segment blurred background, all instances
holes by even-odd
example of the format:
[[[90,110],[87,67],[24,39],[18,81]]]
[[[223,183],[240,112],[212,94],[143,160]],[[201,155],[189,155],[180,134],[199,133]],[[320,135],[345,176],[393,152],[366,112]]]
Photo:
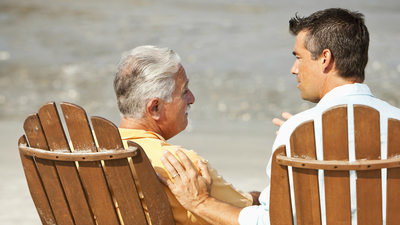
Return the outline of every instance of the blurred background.
[[[265,171],[277,128],[270,121],[285,111],[296,113],[314,106],[299,97],[296,79],[289,71],[295,58],[292,54],[295,38],[288,33],[288,20],[297,13],[304,17],[318,10],[333,7],[341,7],[364,13],[370,33],[370,59],[367,67],[365,83],[369,85],[375,96],[384,100],[395,106],[400,107],[400,25],[400,0],[340,0],[325,2],[318,0],[284,0],[280,1],[264,0],[111,0],[0,0],[0,224],[41,224],[26,184],[18,153],[17,140],[23,133],[22,125],[25,118],[47,102],[72,102],[85,108],[89,116],[103,116],[118,125],[120,120],[113,89],[113,75],[117,64],[124,53],[139,45],[152,45],[171,48],[180,55],[190,81],[190,87],[196,98],[196,102],[189,113],[189,124],[186,130],[168,142],[196,151],[209,160],[225,179],[244,191],[261,190],[269,184]]]

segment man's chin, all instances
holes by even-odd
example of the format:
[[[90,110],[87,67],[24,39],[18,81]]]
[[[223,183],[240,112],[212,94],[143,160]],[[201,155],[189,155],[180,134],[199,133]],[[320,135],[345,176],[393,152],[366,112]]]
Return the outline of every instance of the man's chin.
[[[186,129],[188,125],[187,113],[186,115],[185,113],[185,121],[183,125],[183,130],[182,131]]]

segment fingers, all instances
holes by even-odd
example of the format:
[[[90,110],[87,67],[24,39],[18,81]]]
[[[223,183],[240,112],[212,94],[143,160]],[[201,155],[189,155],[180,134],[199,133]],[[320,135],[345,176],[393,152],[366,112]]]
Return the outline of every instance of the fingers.
[[[200,160],[198,160],[198,166],[200,170],[202,176],[206,179],[208,183],[212,184],[212,180],[213,181],[209,173],[208,166]]]
[[[166,150],[164,152],[164,157],[160,158],[170,175],[174,180],[179,179],[187,179],[189,175],[190,176],[195,176],[198,174],[191,161],[182,150],[178,149],[176,149],[176,153],[181,162],[170,152]],[[174,175],[179,174],[179,177]]]
[[[160,158],[162,162],[172,178],[175,180],[178,178],[184,180],[190,177],[198,177],[198,172],[192,163],[192,162],[182,150],[176,148],[176,154],[180,160],[177,159],[172,153],[168,151],[164,151],[164,156]],[[208,170],[208,166],[199,159],[198,166],[200,171],[202,175],[206,180],[208,184],[212,184],[212,178]],[[160,178],[161,181],[166,184],[171,180],[164,180]],[[179,176],[174,177],[177,173]],[[181,165],[180,161],[182,162]]]
[[[160,181],[166,186],[171,189],[172,189],[174,184],[168,179],[163,177],[161,174],[157,173],[156,174],[157,176]]]
[[[182,162],[183,166],[184,166],[186,171],[190,174],[197,174],[197,172],[192,163],[192,162],[182,150],[178,149],[176,149],[176,152],[175,152],[179,158]]]
[[[287,120],[291,118],[292,117],[294,116],[290,113],[286,112],[284,112],[283,114],[282,112],[282,117]]]
[[[278,118],[275,118],[272,120],[273,124],[274,124],[280,127],[281,126],[286,122]],[[292,117],[294,116],[291,113],[285,112],[283,114],[282,112],[282,117],[287,120],[291,118]]]
[[[164,151],[164,156],[161,157],[161,160],[171,177],[178,173],[182,173],[185,171],[181,164],[180,163],[170,152],[166,151]],[[177,178],[176,176],[175,178]]]
[[[280,127],[281,126],[284,124],[284,121],[278,118],[275,118],[272,120],[273,124],[274,124]]]

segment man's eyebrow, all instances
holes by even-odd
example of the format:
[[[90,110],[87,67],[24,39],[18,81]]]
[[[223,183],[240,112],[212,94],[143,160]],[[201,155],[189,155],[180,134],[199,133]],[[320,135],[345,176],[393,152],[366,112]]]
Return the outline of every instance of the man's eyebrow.
[[[295,56],[297,56],[297,53],[294,51],[291,53]]]

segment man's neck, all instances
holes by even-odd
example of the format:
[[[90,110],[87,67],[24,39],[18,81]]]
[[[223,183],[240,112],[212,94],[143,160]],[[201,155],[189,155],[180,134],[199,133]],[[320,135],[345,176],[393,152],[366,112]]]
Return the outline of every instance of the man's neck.
[[[128,117],[122,117],[121,120],[121,124],[120,122],[119,128],[134,129],[149,131],[157,133],[157,134],[162,135],[162,133],[158,126],[154,122],[150,121],[148,121],[144,118],[145,119],[136,119]]]
[[[357,81],[355,78],[345,79],[341,77],[335,76],[333,77],[330,78],[332,79],[327,79],[327,80],[324,86],[326,86],[325,87],[322,94],[321,99],[328,93],[334,89],[334,88],[348,84],[353,84],[357,82]]]

